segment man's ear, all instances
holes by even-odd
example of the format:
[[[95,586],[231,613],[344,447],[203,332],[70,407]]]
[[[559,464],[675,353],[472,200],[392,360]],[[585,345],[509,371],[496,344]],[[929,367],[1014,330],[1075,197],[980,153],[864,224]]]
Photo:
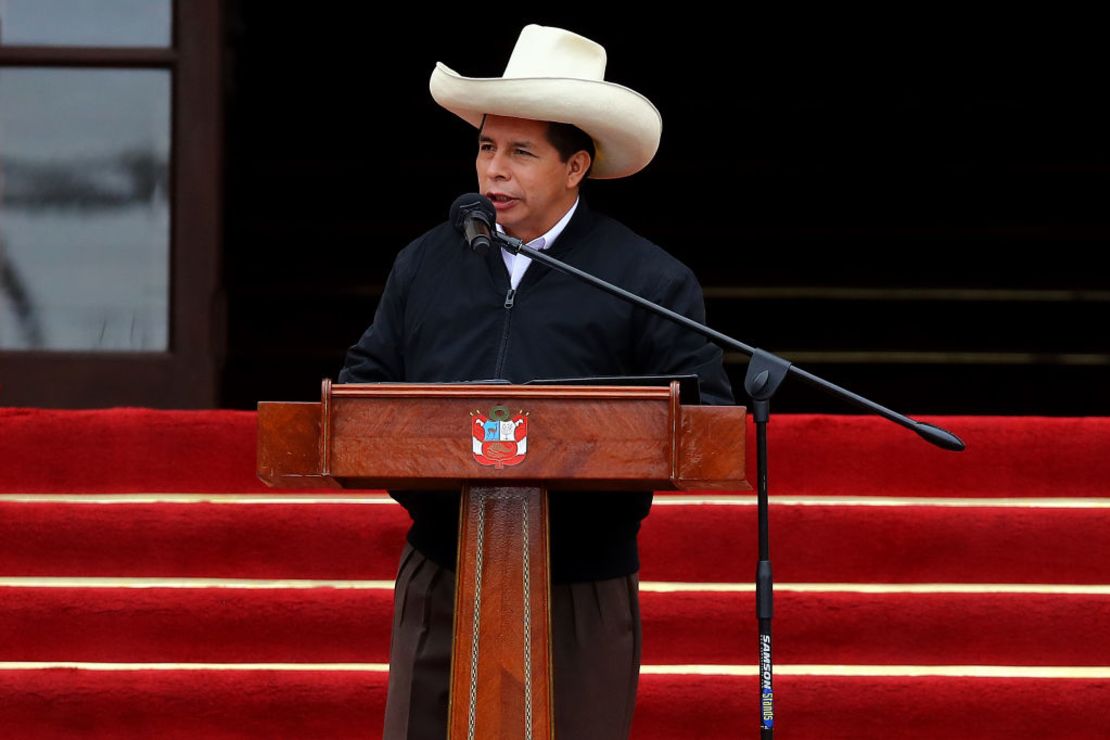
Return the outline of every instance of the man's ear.
[[[591,158],[588,152],[584,150],[580,150],[567,160],[567,187],[571,188],[579,186],[589,170],[591,163]]]

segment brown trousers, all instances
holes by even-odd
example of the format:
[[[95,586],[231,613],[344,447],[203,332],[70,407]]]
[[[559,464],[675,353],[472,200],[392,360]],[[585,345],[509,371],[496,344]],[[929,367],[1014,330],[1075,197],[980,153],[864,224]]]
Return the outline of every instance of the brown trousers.
[[[638,575],[600,581],[552,586],[552,637],[556,740],[619,740],[627,738],[631,724],[640,667],[641,629],[638,599]],[[455,573],[441,568],[406,544],[399,568],[395,591],[388,694],[384,740],[443,740],[447,733],[449,681]]]

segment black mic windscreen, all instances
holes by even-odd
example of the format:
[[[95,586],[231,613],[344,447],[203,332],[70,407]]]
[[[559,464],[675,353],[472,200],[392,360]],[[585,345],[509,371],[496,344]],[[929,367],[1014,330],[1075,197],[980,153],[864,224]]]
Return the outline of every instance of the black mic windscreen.
[[[496,211],[490,199],[478,193],[468,193],[457,197],[450,207],[449,216],[449,222],[457,229],[462,230],[466,217],[472,214],[482,219],[488,227],[492,229],[496,221]]]

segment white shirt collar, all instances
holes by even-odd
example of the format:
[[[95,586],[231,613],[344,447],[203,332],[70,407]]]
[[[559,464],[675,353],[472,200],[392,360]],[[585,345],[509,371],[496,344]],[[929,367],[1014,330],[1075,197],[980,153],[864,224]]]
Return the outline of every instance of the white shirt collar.
[[[567,212],[548,232],[527,243],[527,246],[537,249],[546,249],[550,248],[561,234],[571,219],[576,209],[580,199],[577,196],[575,201]],[[501,233],[505,233],[503,227],[498,223],[495,228]]]

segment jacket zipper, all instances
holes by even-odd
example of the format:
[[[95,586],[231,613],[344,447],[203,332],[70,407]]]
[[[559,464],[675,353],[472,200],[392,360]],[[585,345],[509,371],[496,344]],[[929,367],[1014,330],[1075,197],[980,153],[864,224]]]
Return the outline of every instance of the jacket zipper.
[[[512,314],[511,310],[514,306],[516,290],[510,287],[507,292],[504,299],[505,317],[501,339],[496,362],[494,377],[500,379],[507,352],[507,347]]]

